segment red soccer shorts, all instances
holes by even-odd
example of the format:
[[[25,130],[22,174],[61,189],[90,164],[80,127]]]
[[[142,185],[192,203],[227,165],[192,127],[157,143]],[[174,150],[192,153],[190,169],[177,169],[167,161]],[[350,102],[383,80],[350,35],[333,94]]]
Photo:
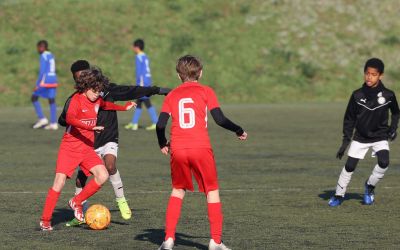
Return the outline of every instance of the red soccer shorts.
[[[69,179],[73,175],[77,167],[80,166],[80,169],[84,172],[86,176],[90,176],[90,170],[94,167],[98,165],[104,165],[102,159],[96,154],[94,150],[84,150],[83,152],[79,152],[71,151],[62,147],[61,147],[59,151],[56,166],[56,173],[61,173],[65,174]]]
[[[218,190],[218,184],[216,166],[213,151],[209,148],[194,148],[192,149],[181,149],[173,150],[171,154],[171,170],[172,184],[173,188],[194,191],[192,177],[192,173],[198,183],[199,191],[207,194],[209,191]]]

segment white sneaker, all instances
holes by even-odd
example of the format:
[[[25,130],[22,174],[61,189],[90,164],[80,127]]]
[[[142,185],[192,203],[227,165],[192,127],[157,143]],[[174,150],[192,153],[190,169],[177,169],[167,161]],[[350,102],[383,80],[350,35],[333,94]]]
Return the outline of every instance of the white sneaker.
[[[172,250],[174,246],[174,240],[171,238],[169,238],[165,241],[164,241],[158,249],[159,250]]]
[[[58,130],[58,124],[56,123],[52,123],[47,125],[43,128],[46,130]]]
[[[209,244],[209,248],[207,249],[212,250],[231,250],[230,248],[226,247],[223,243],[222,241],[220,244],[218,244],[212,239],[211,239]]]
[[[40,119],[33,125],[33,129],[37,129],[42,127],[48,124],[48,120],[45,118],[41,118],[43,119]]]

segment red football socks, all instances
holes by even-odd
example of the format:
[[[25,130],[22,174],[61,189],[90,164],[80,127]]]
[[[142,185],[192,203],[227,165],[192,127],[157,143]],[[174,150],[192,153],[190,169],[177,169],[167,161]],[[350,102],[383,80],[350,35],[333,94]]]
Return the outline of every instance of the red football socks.
[[[60,192],[57,192],[50,188],[47,195],[43,211],[42,215],[41,220],[46,221],[51,221],[52,215],[59,197],[60,196]]]
[[[208,203],[208,216],[210,224],[210,230],[211,238],[218,244],[222,243],[221,242],[222,233],[223,219],[222,206],[220,202],[216,203]]]
[[[182,199],[181,199],[177,197],[171,196],[169,200],[169,201],[166,213],[166,219],[165,234],[166,232],[165,240],[172,237],[175,242],[175,237],[176,227],[180,216],[182,204]]]
[[[101,187],[101,185],[97,184],[94,178],[89,183],[85,185],[85,186],[79,194],[74,197],[74,201],[79,204],[86,200],[97,192]]]

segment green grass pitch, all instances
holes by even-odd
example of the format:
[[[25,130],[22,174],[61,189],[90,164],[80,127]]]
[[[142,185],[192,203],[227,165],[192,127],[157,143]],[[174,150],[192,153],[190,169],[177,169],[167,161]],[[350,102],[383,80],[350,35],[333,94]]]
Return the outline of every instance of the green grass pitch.
[[[233,134],[218,127],[210,120],[210,130],[218,167],[225,220],[224,225],[224,242],[234,249],[393,249],[400,245],[400,202],[399,141],[392,143],[390,170],[376,189],[376,204],[364,207],[361,203],[364,182],[376,161],[369,157],[359,164],[349,189],[348,198],[340,208],[327,207],[327,200],[331,194],[344,161],[339,161],[334,158],[337,148],[341,142],[341,125],[345,104],[316,104],[284,105],[269,105],[228,105],[222,106],[228,117],[242,125],[250,134],[247,142],[239,142]],[[38,232],[38,223],[47,190],[52,184],[57,151],[63,131],[51,132],[40,130],[34,131],[28,127],[35,119],[32,108],[2,108],[0,112],[0,160],[0,235],[1,249],[64,249],[81,247],[85,249],[157,249],[163,237],[164,215],[170,189],[169,160],[159,153],[155,133],[143,131],[133,132],[120,130],[120,152],[117,164],[122,176],[127,197],[133,210],[133,220],[123,221],[115,207],[113,191],[109,182],[89,202],[105,204],[111,211],[113,221],[107,230],[95,231],[85,228],[65,228],[64,223],[73,215],[66,205],[74,190],[73,181],[68,181],[58,203],[54,216],[55,232]],[[177,230],[176,249],[207,249],[209,230],[205,200],[200,193],[188,193],[183,206],[182,215]],[[120,113],[120,127],[130,120],[131,113]],[[147,124],[148,120],[144,112],[143,123]]]

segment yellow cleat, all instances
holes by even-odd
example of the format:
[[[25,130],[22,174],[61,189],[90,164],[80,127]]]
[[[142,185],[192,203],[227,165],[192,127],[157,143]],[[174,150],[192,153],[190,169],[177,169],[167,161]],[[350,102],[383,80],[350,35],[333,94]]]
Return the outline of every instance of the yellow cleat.
[[[85,223],[86,222],[81,221],[83,222],[76,220],[78,219],[74,218],[72,220],[66,223],[66,226],[69,227],[76,227],[81,225]]]
[[[116,203],[117,201],[117,207],[119,208],[121,215],[122,218],[126,220],[128,220],[132,217],[132,213],[131,209],[130,209],[126,199],[124,197],[122,198],[117,198]]]
[[[136,130],[134,131],[138,130],[138,124],[128,123],[130,124],[125,125],[124,128],[128,130]]]
[[[151,131],[156,129],[156,124],[153,124],[147,127],[146,128],[147,131]]]

